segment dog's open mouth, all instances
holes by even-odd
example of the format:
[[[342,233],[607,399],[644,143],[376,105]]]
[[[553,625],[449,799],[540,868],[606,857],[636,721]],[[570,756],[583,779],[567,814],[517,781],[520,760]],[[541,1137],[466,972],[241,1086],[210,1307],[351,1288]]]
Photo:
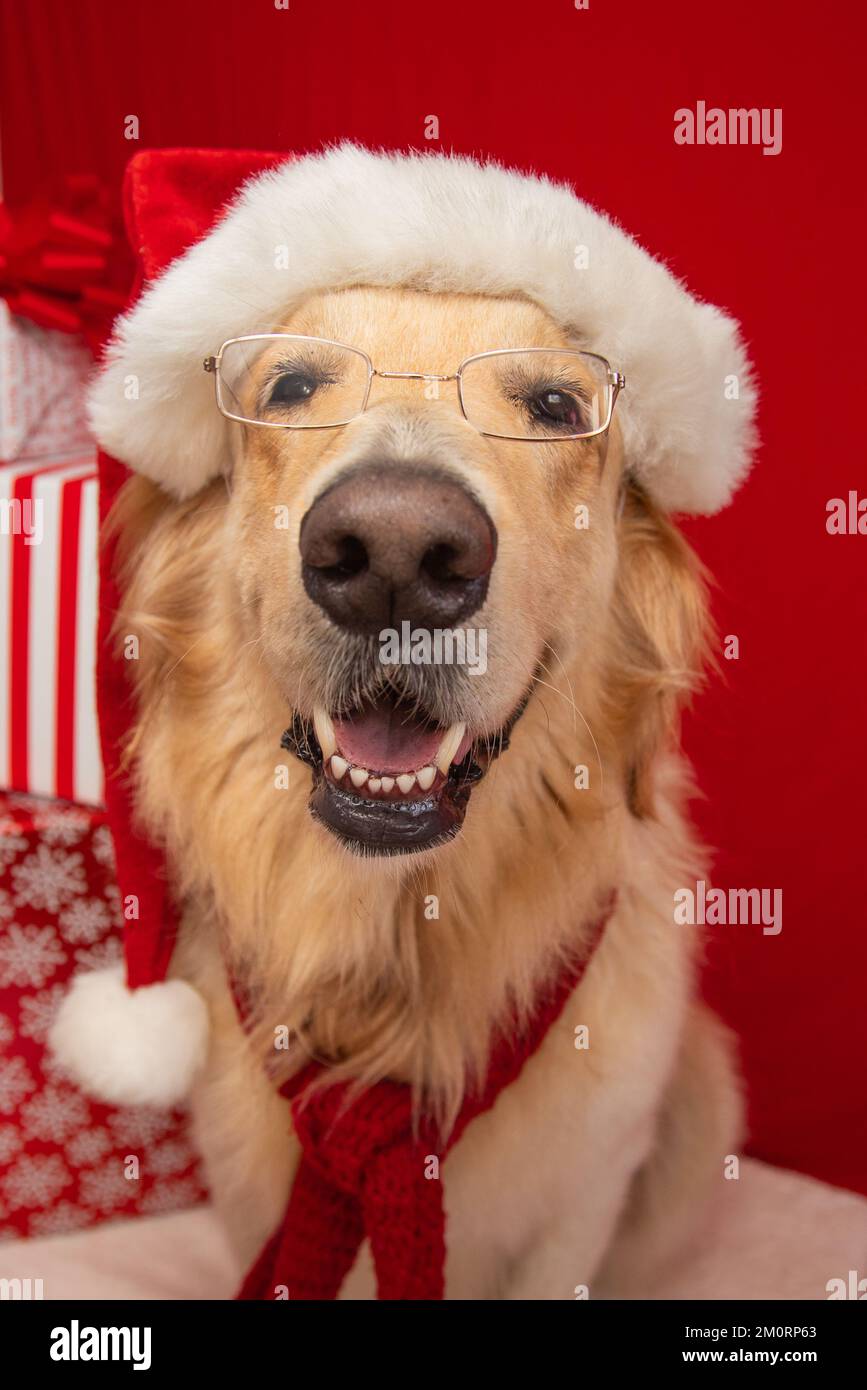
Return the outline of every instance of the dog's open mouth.
[[[492,760],[507,746],[510,730],[525,706],[526,699],[501,731],[486,739],[476,738],[461,721],[444,728],[417,708],[386,692],[349,712],[332,716],[318,707],[311,722],[296,715],[281,744],[313,769],[312,814],[354,851],[364,854],[396,855],[433,848],[451,839],[462,826],[472,788],[483,776]]]

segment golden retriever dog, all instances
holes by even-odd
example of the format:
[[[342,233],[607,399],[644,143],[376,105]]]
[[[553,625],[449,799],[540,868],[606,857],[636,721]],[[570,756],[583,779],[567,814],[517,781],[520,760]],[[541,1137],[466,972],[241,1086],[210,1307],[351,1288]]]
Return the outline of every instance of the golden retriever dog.
[[[678,747],[678,716],[709,659],[709,622],[702,566],[672,522],[663,469],[642,473],[640,451],[656,447],[640,413],[672,359],[699,394],[687,342],[666,349],[671,332],[658,298],[627,275],[630,312],[646,325],[649,352],[630,355],[615,296],[591,334],[551,312],[545,293],[467,275],[465,285],[398,265],[390,282],[356,258],[348,269],[286,296],[270,317],[257,305],[255,350],[222,348],[250,325],[197,344],[196,371],[165,385],[167,403],[206,388],[209,428],[226,430],[219,472],[173,488],[149,466],[107,421],[110,372],[128,371],[132,328],[95,396],[94,421],[107,446],[138,468],[113,510],[123,598],[115,635],[137,634],[141,656],[129,664],[137,713],[126,752],[140,823],[165,851],[183,920],[171,970],[207,1002],[211,1039],[191,1095],[195,1127],[213,1193],[240,1260],[249,1263],[280,1221],[300,1153],[278,1085],[311,1056],[326,1060],[333,1080],[408,1082],[417,1107],[448,1128],[486,1064],[494,1030],[513,1008],[526,1017],[614,893],[614,906],[586,975],[518,1077],[455,1145],[441,1171],[447,1224],[446,1297],[464,1300],[642,1296],[654,1272],[686,1251],[739,1143],[742,1110],[726,1033],[696,997],[696,931],[673,924],[674,893],[708,872],[687,815],[691,773]],[[371,171],[457,167],[465,184],[503,177],[584,210],[568,191],[468,161],[380,156],[344,149],[311,161],[318,179],[352,161]],[[466,632],[480,662],[384,656],[384,633]],[[691,420],[680,428],[676,390],[665,410],[683,451],[717,447]],[[366,1244],[340,1296],[376,1297]],[[604,358],[611,409],[592,416],[594,353]],[[159,445],[161,404],[143,388],[135,408]],[[686,300],[684,289],[606,220],[604,235],[617,238]],[[252,1004],[245,1030],[232,993],[233,980]],[[161,310],[183,339],[181,304]],[[222,366],[220,413],[212,397],[214,366]],[[260,203],[276,197],[269,175],[256,192]]]

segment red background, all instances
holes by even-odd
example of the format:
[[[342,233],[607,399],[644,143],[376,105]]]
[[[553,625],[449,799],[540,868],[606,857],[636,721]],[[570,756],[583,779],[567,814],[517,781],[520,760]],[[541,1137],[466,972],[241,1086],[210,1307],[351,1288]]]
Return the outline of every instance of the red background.
[[[855,488],[867,495],[863,435],[863,136],[863,19],[851,5],[730,0],[723,6],[686,6],[674,0],[590,0],[589,11],[577,11],[572,0],[446,0],[415,6],[395,0],[290,0],[288,12],[265,0],[152,0],[138,7],[109,0],[41,0],[38,6],[3,0],[0,123],[6,197],[18,202],[58,173],[98,171],[117,184],[126,159],[138,148],[185,145],[303,151],[343,136],[390,147],[423,146],[425,116],[439,117],[440,147],[485,154],[555,175],[610,212],[703,296],[729,308],[743,323],[760,378],[762,448],[753,476],[729,512],[687,528],[718,582],[714,604],[721,633],[739,636],[740,652],[701,700],[685,731],[705,795],[695,812],[716,853],[717,885],[783,889],[783,931],[775,938],[747,925],[712,929],[707,993],[740,1034],[749,1089],[753,1153],[867,1192],[866,1015],[862,1002],[865,965],[863,838],[865,563],[867,537],[827,535],[825,503]],[[709,105],[783,108],[783,153],[764,157],[759,147],[675,146],[672,113],[701,99]],[[123,139],[127,115],[140,118],[140,142]]]

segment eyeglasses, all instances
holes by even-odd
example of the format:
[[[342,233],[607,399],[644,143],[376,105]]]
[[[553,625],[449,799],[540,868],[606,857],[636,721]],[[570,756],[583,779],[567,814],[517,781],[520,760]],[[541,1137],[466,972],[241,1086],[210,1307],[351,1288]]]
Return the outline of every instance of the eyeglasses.
[[[518,441],[541,442],[591,438],[608,430],[618,394],[627,382],[602,356],[578,350],[537,348],[492,350],[465,358],[453,374],[379,371],[365,352],[332,340],[287,334],[241,336],[224,342],[218,354],[204,359],[204,370],[214,374],[217,407],[226,418],[247,424],[280,429],[325,429],[343,427],[367,410],[374,378],[421,381],[426,399],[440,399],[441,388],[456,382],[458,403],[465,419],[483,435]]]

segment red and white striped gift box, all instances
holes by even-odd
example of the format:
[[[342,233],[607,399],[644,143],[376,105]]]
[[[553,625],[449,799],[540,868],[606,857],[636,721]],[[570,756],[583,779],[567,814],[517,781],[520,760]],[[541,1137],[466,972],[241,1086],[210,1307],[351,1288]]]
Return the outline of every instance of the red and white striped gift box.
[[[95,673],[98,588],[98,479],[95,453],[61,459],[0,465],[0,788],[97,805],[103,800],[103,778],[96,717]]]

